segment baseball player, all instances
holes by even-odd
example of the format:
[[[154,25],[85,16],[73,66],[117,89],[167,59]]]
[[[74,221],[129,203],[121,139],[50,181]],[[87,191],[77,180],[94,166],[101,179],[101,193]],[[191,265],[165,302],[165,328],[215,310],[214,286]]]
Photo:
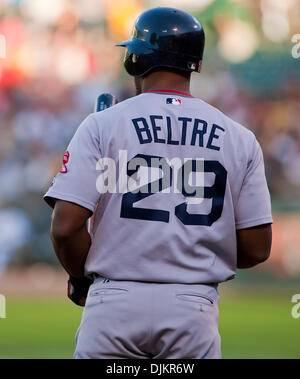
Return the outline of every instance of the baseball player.
[[[193,359],[221,357],[220,340],[218,329],[218,284],[233,278],[237,268],[249,268],[265,261],[270,255],[272,218],[269,193],[265,176],[262,151],[253,133],[207,103],[192,96],[190,92],[190,79],[192,71],[200,74],[205,40],[203,27],[194,17],[182,11],[170,8],[156,8],[144,12],[136,22],[131,39],[118,45],[126,48],[125,69],[134,78],[138,95],[98,113],[92,114],[80,125],[65,154],[63,167],[45,196],[45,200],[54,208],[51,230],[53,245],[60,262],[70,275],[69,296],[78,304],[85,305],[80,326],[76,338],[75,358]],[[87,228],[87,221],[93,215],[94,223],[90,234]]]

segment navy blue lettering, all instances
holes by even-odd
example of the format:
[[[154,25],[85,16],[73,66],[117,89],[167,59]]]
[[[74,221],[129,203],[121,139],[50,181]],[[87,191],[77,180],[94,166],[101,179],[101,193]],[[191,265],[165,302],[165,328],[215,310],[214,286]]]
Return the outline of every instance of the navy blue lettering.
[[[181,145],[185,145],[186,143],[186,137],[187,127],[189,122],[192,122],[192,120],[193,119],[184,117],[180,117],[177,119],[183,123],[182,126],[182,136]]]
[[[195,119],[194,127],[193,132],[191,143],[192,146],[195,146],[197,138],[197,135],[199,135],[199,147],[203,147],[204,145],[203,137],[205,133],[206,135],[207,129],[207,122],[203,120],[197,119]],[[199,130],[199,125],[202,125],[202,128],[200,129]]]
[[[132,121],[134,125],[139,141],[142,144],[150,143],[152,142],[152,138],[149,127],[147,123],[146,119],[141,117],[142,118],[133,119]],[[141,126],[140,124],[142,123],[143,125]]]
[[[165,118],[167,119],[167,123],[168,137],[168,142],[166,142],[170,145],[179,145],[179,141],[176,141],[172,140],[172,133],[171,118],[169,117]]]
[[[224,133],[225,131],[225,129],[215,124],[213,124],[209,139],[208,141],[207,148],[219,151],[220,149],[220,147],[212,144],[214,140],[215,139],[219,139],[220,136],[216,134],[216,130],[218,129],[223,131]]]
[[[152,126],[154,139],[154,142],[159,143],[165,143],[167,142],[163,139],[158,138],[158,131],[161,131],[161,127],[157,125],[156,124],[156,120],[163,120],[163,116],[151,115],[150,118]]]

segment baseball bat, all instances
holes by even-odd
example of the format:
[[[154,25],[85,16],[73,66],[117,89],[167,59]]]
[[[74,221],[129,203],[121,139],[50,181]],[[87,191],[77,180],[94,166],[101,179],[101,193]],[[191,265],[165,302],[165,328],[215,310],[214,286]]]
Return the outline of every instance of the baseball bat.
[[[108,93],[104,93],[100,95],[96,99],[94,111],[96,112],[100,112],[114,105],[118,102],[116,97]],[[98,203],[97,202],[95,209],[94,214],[90,219],[88,225],[88,230],[91,236],[93,237],[93,233],[94,227],[96,223],[95,222],[96,211],[98,207]]]
[[[108,108],[109,108],[117,103],[117,101],[116,97],[112,95],[107,93],[103,93],[97,97],[95,104],[95,112],[100,112]]]

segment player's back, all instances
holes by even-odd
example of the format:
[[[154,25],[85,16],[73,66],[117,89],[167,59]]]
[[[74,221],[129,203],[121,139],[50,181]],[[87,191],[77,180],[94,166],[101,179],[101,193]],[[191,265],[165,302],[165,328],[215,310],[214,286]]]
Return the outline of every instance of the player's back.
[[[97,210],[94,215],[93,240],[86,264],[86,271],[98,273],[103,276],[118,280],[127,280],[178,283],[218,283],[230,278],[235,274],[236,258],[236,229],[270,222],[269,195],[265,179],[261,150],[252,132],[231,120],[221,112],[201,100],[178,93],[157,92],[139,95],[102,112],[93,114],[89,118],[93,123],[93,133],[98,133],[97,142],[100,152],[100,159],[97,164],[97,190],[101,193]],[[251,200],[255,192],[255,203]]]

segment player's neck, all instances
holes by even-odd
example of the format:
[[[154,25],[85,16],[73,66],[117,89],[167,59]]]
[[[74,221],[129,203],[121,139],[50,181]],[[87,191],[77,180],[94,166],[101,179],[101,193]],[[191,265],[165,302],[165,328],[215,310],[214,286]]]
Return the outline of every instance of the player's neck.
[[[185,93],[190,94],[190,80],[181,75],[175,73],[169,72],[154,72],[142,80],[141,87],[142,93],[158,90],[166,90],[177,91]]]

